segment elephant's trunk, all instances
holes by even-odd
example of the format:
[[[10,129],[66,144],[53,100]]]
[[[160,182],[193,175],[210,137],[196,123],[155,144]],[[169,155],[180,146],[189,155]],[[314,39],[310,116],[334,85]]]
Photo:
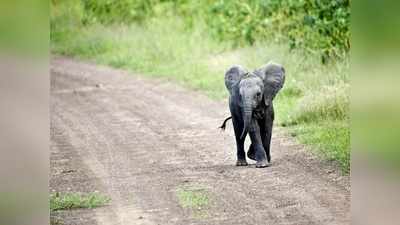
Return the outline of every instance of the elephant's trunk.
[[[251,106],[249,105],[251,104],[246,104],[243,108],[243,119],[244,123],[243,130],[241,135],[241,139],[243,139],[247,134],[249,130],[251,124],[252,116],[253,111]]]

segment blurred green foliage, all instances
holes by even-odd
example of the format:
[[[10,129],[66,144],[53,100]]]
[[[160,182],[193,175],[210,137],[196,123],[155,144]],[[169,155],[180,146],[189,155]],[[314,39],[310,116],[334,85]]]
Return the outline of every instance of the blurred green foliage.
[[[301,48],[311,53],[319,54],[323,63],[331,58],[342,57],[350,50],[349,36],[350,0],[240,0],[236,1],[224,0],[204,0],[200,1],[192,0],[120,0],[116,1],[108,0],[72,0],[75,5],[79,5],[82,11],[79,21],[84,25],[91,23],[100,23],[105,24],[120,23],[129,24],[135,22],[140,23],[147,19],[154,17],[181,16],[188,29],[199,23],[205,24],[208,32],[215,38],[222,41],[232,41],[234,47],[252,45],[257,41],[271,41],[288,43],[291,49]],[[53,6],[62,0],[53,0]]]
[[[49,39],[48,35],[49,31],[48,20],[49,8],[48,4],[42,1],[35,0],[31,1],[25,0],[18,0],[16,1],[2,1],[0,8],[0,47],[2,54],[7,53],[18,54],[34,56],[34,57],[41,56],[47,57],[48,51],[48,45]]]
[[[215,36],[220,39],[227,39],[232,40],[241,45],[246,44],[252,44],[258,40],[274,40],[280,42],[288,42],[291,48],[303,48],[310,52],[316,52],[322,55],[323,63],[328,57],[339,56],[348,51],[350,47],[349,40],[349,0],[343,0],[334,1],[330,0],[273,0],[267,1],[259,0],[237,1],[227,1],[219,0],[210,6],[206,18],[207,23]]]
[[[106,24],[113,23],[124,23],[139,22],[143,21],[147,17],[153,15],[153,8],[158,1],[144,0],[120,0],[116,1],[108,0],[82,0],[83,9],[86,13],[83,22],[84,24],[89,23],[98,22]]]

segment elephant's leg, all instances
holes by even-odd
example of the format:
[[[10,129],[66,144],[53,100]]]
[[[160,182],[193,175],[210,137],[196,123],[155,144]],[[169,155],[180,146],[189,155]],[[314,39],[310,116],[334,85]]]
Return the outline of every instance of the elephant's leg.
[[[250,132],[249,132],[252,144],[253,147],[255,151],[256,167],[258,167],[259,168],[268,166],[267,158],[266,157],[266,153],[264,149],[262,139],[260,133],[260,128],[257,121],[252,121],[252,128]]]
[[[271,159],[270,152],[270,146],[272,130],[272,125],[273,121],[268,118],[264,118],[264,119],[259,121],[260,129],[260,134],[262,141],[263,146],[266,153],[266,156],[269,163]]]
[[[263,141],[263,145],[265,150],[268,162],[272,161],[271,160],[270,151],[270,145],[271,141],[272,133],[273,122],[271,121],[266,123],[266,131],[264,135]]]
[[[267,141],[266,140],[267,135],[266,122],[265,118],[259,120],[257,120],[260,130],[260,134],[263,146],[265,151],[266,151],[268,161],[269,163],[269,148],[268,146],[270,145],[266,145]],[[255,155],[255,147],[251,144],[247,153],[248,158],[253,159],[251,160],[256,160]]]
[[[236,119],[234,117],[232,121],[233,123],[234,131],[236,139],[237,153],[237,160],[236,165],[239,166],[248,166],[245,155],[244,146],[245,138],[242,139],[240,138],[243,127],[243,124],[239,123],[241,122]]]
[[[272,106],[266,113],[266,116],[263,122],[262,121],[263,127],[262,138],[263,144],[266,154],[268,162],[270,162],[271,161],[270,148],[272,133],[273,124],[274,118],[274,110]]]
[[[249,159],[256,160],[255,157],[255,149],[253,145],[254,144],[250,144],[247,154],[247,156]]]

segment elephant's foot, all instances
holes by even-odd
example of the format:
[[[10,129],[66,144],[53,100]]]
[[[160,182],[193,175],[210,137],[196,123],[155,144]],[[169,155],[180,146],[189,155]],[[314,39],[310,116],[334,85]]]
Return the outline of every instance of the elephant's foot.
[[[247,160],[237,160],[236,165],[237,166],[246,166],[249,164],[245,161]]]
[[[256,162],[256,168],[262,168],[270,166],[270,164],[265,158],[264,160]]]

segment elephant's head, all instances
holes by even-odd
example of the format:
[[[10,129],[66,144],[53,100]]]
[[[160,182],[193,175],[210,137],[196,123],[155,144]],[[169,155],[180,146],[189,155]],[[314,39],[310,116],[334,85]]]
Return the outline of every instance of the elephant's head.
[[[225,73],[225,84],[228,90],[231,95],[235,94],[239,101],[243,118],[244,126],[241,137],[243,139],[249,130],[253,116],[255,111],[272,105],[272,101],[276,95],[283,86],[285,78],[285,70],[281,65],[271,62],[250,73],[241,66],[233,66]]]

